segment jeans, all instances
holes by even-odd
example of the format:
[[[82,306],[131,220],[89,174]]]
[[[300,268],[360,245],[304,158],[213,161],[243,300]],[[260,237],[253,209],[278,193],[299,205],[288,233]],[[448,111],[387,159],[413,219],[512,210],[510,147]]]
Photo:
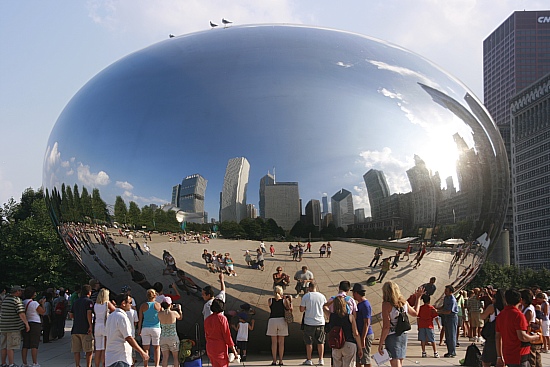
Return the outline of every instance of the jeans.
[[[444,317],[445,322],[444,327],[445,325],[445,334],[447,350],[449,354],[456,355],[456,345],[457,341],[456,338],[458,322],[458,318],[457,314],[449,314]]]

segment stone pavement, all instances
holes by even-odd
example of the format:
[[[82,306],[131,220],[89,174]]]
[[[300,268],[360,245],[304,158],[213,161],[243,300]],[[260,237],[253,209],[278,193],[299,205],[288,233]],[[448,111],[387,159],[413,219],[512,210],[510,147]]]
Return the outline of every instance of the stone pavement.
[[[64,338],[55,341],[48,344],[40,344],[38,358],[39,362],[42,367],[74,367],[73,355],[70,352],[70,329],[72,325],[72,321],[68,321],[66,325],[66,334]],[[452,366],[459,366],[459,360],[464,358],[467,346],[470,344],[466,338],[460,338],[461,346],[457,348],[458,357],[454,358],[421,358],[420,342],[416,341],[417,337],[416,325],[409,333],[407,353],[407,357],[404,362],[403,366],[437,366],[441,367]],[[243,366],[269,366],[271,361],[270,355],[266,353],[260,354],[250,354]],[[301,365],[305,357],[305,351],[301,354],[295,353],[286,355],[284,362],[285,366],[297,366]],[[550,354],[542,354],[542,366],[550,366]],[[15,364],[21,365],[21,356],[19,352],[16,352]],[[327,351],[325,354],[325,365],[329,367],[329,359],[330,355]],[[441,356],[445,353],[445,346],[437,347]],[[203,359],[203,365],[211,366],[206,355]],[[81,359],[81,366],[85,366],[85,360]],[[377,348],[377,342],[376,340],[373,349]],[[142,361],[136,366],[143,366]],[[317,359],[315,353],[314,355],[314,363]],[[172,361],[168,366],[173,367]],[[479,344],[480,350],[483,348]],[[373,361],[373,366],[377,365]],[[153,366],[150,362],[148,366]]]

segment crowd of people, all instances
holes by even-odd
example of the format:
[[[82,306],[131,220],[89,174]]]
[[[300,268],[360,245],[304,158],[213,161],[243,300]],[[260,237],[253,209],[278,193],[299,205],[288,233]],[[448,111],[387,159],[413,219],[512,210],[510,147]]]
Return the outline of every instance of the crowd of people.
[[[305,264],[293,276],[285,273],[282,266],[277,266],[273,276],[273,295],[266,300],[270,316],[265,333],[271,340],[272,366],[284,366],[285,341],[297,310],[302,313],[301,324],[306,357],[303,366],[324,365],[325,345],[331,348],[332,365],[336,367],[371,366],[371,355],[377,352],[380,356],[389,355],[391,367],[401,367],[406,356],[410,323],[407,316],[416,319],[422,358],[440,358],[438,347],[446,347],[442,357],[456,358],[460,336],[482,346],[481,358],[484,367],[501,366],[541,367],[541,353],[546,353],[550,347],[550,309],[547,294],[536,287],[519,291],[513,289],[503,290],[490,286],[468,290],[456,290],[452,284],[445,285],[442,306],[437,309],[432,303],[437,288],[435,276],[422,284],[412,294],[403,295],[396,281],[384,281],[382,287],[381,333],[376,336],[372,327],[373,312],[366,284],[340,281],[337,294],[329,297],[319,291],[319,284],[311,270]],[[175,323],[183,318],[179,290],[195,294],[205,302],[202,310],[207,354],[214,367],[227,367],[233,355],[246,362],[249,333],[258,333],[252,310],[244,304],[238,312],[225,310],[226,295],[225,276],[237,276],[230,253],[220,254],[204,249],[202,256],[208,269],[218,274],[220,291],[209,285],[200,288],[177,266],[174,257],[166,250],[163,255],[167,273],[177,278],[165,294],[162,282],[151,284],[129,265],[125,266],[146,296],[146,302],[137,306],[127,285],[118,294],[112,294],[94,278],[71,291],[48,289],[38,295],[33,287],[22,288],[18,286],[3,289],[0,306],[1,366],[14,367],[14,352],[20,350],[23,365],[39,367],[38,350],[40,342],[49,343],[64,337],[65,321],[72,318],[71,345],[75,365],[79,367],[84,353],[87,366],[129,367],[136,363],[139,355],[145,366],[167,366],[171,357],[176,366],[179,362],[180,341]],[[382,258],[382,269],[395,267],[411,253],[411,248],[396,252],[392,260],[383,257],[383,249],[377,248],[369,267],[376,267]],[[248,266],[264,270],[264,254],[276,252],[262,242],[253,257],[248,249],[243,256]],[[293,245],[289,255],[294,257],[297,248],[296,261],[300,261],[302,253],[312,246]],[[329,243],[321,245],[320,256],[330,257]],[[422,245],[415,256],[417,267],[426,251]],[[453,262],[463,261],[465,249]],[[376,337],[379,341],[377,350],[372,348]],[[438,344],[435,332],[436,325],[440,332]],[[294,284],[294,292],[286,292],[290,285]],[[319,358],[315,363],[313,357],[315,350]],[[232,337],[231,328],[237,333]]]

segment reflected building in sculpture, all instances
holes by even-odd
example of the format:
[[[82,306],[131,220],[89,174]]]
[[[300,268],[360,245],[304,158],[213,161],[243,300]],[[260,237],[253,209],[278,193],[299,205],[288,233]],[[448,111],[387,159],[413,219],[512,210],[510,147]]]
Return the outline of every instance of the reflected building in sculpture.
[[[440,181],[437,172],[432,176],[425,163],[419,156],[415,155],[414,158],[415,166],[406,171],[412,189],[413,227],[420,227],[431,228],[435,227],[437,203],[437,193],[440,187]]]
[[[371,209],[371,216],[373,220],[377,220],[382,218],[382,201],[390,196],[390,192],[385,176],[381,170],[371,169],[363,175],[363,178],[367,189],[369,201]]]
[[[363,223],[366,221],[365,210],[364,208],[358,208],[360,209],[355,209],[355,223]]]
[[[325,194],[322,198],[322,210],[321,214],[323,218],[325,217],[328,212],[329,214],[328,202],[328,198]]]
[[[297,182],[276,182],[273,175],[268,174],[260,179],[260,215],[265,219],[273,219],[279,226],[288,232],[300,219],[301,214],[300,203],[299,190]]]
[[[174,186],[172,192],[172,197],[171,204],[177,207],[184,212],[189,213],[199,213],[201,214],[205,212],[204,207],[205,193],[207,185],[207,180],[199,174],[196,174],[185,177],[182,181],[182,183]],[[207,219],[206,221],[203,223],[207,223]]]
[[[321,228],[321,206],[319,200],[313,199],[306,204],[305,209],[305,221],[307,225],[311,225]]]
[[[233,221],[238,223],[243,219],[247,217],[246,196],[250,169],[250,165],[247,159],[243,157],[239,157],[237,158],[233,158],[228,161],[223,183],[223,189],[221,193],[220,212],[220,222]]]
[[[354,224],[355,219],[352,195],[350,191],[342,188],[341,190],[334,194],[331,198],[331,203],[332,213],[334,224],[336,228],[341,227],[345,230],[347,230],[348,226]]]

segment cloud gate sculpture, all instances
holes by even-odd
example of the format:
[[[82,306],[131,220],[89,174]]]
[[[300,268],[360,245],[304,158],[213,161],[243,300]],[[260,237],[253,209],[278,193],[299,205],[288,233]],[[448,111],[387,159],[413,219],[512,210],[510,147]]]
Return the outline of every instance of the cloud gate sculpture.
[[[115,292],[128,285],[137,301],[144,301],[146,287],[158,281],[166,288],[179,278],[166,266],[165,250],[173,256],[177,266],[200,287],[210,284],[219,290],[218,276],[207,268],[201,256],[203,249],[231,254],[238,277],[226,277],[227,309],[236,310],[245,302],[255,310],[256,325],[249,349],[268,349],[270,343],[265,334],[275,269],[280,265],[291,278],[305,264],[312,272],[326,297],[336,294],[340,280],[364,283],[380,274],[380,267],[369,267],[375,248],[382,247],[382,258],[403,258],[383,279],[397,281],[406,297],[433,275],[437,278],[436,300],[442,296],[445,283],[463,287],[473,277],[488,254],[497,244],[509,195],[509,171],[503,143],[495,125],[478,99],[461,83],[426,60],[393,44],[348,32],[292,25],[259,25],[217,29],[171,38],[129,55],[106,68],[82,87],[62,112],[50,136],[44,161],[43,182],[52,219],[68,250],[83,268]],[[185,320],[178,327],[181,333],[192,335],[196,322],[202,327],[202,301],[188,280],[174,286],[181,294]],[[266,256],[264,272],[246,266],[245,250],[256,252],[260,237],[275,248],[275,256]],[[376,336],[380,335],[381,283],[369,282],[367,296],[373,306]],[[301,261],[294,261],[287,248],[301,228],[302,242],[312,239],[313,251],[304,253]],[[290,339],[301,340],[299,309],[295,307],[294,323],[290,325]],[[321,257],[318,248],[330,238],[332,257]],[[412,261],[424,243],[427,247],[419,267]],[[407,248],[408,243],[414,244],[410,256],[396,252]],[[287,342],[287,348],[303,349],[301,342]],[[295,281],[285,291],[293,295]],[[214,233],[207,243],[200,237]],[[246,238],[257,227],[256,235]]]

